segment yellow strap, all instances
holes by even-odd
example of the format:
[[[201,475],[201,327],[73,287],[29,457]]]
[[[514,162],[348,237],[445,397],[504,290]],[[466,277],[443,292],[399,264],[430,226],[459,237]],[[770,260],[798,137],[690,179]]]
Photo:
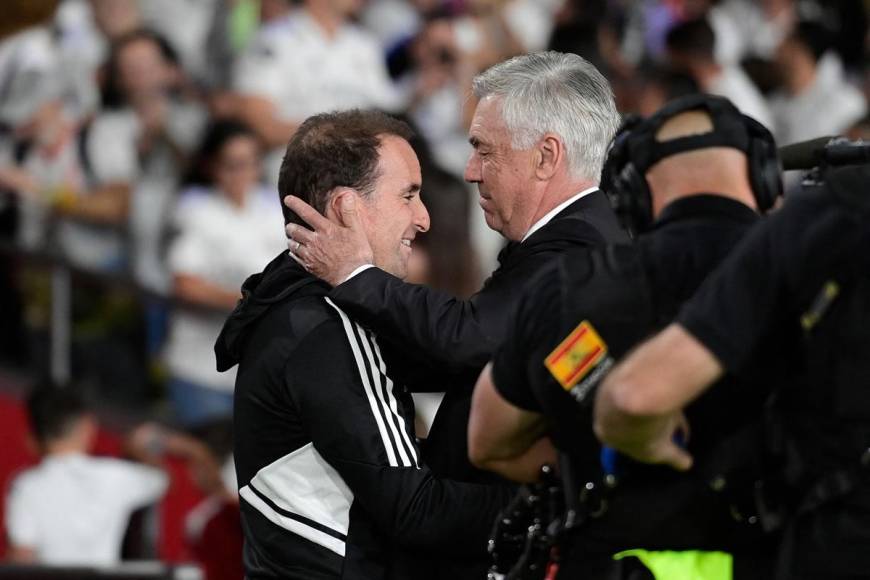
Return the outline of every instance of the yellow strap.
[[[652,572],[656,580],[732,580],[733,559],[731,555],[723,552],[695,551],[650,551],[639,549],[634,549],[621,552],[613,556],[616,561],[626,557],[636,557]]]

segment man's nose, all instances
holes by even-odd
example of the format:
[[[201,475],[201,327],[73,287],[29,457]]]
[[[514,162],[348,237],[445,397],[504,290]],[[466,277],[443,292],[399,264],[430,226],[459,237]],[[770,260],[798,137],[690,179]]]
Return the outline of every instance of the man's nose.
[[[422,233],[428,231],[430,227],[430,218],[429,213],[422,201],[419,201],[418,207],[414,217],[414,225],[418,231]]]
[[[467,162],[464,173],[464,180],[470,183],[477,183],[481,181],[480,160],[476,151],[473,151]]]

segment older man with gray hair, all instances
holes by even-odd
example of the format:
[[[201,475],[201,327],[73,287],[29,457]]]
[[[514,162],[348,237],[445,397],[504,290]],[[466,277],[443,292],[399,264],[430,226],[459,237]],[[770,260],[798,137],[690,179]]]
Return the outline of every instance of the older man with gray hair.
[[[390,344],[403,354],[402,360],[390,362],[403,368],[411,388],[423,391],[447,391],[428,436],[424,459],[438,476],[477,482],[494,482],[493,477],[473,468],[468,461],[466,436],[471,394],[477,376],[507,332],[509,316],[526,282],[566,250],[579,247],[599,247],[627,239],[602,192],[597,187],[607,149],[619,122],[610,85],[595,67],[577,55],[548,52],[520,56],[494,66],[474,79],[473,87],[478,103],[468,135],[473,148],[465,173],[465,180],[478,185],[480,205],[490,228],[502,234],[509,242],[499,256],[499,266],[477,294],[466,301],[420,285],[408,284],[373,265],[372,251],[367,242],[355,208],[343,208],[345,228],[327,221],[296,197],[285,198],[285,204],[313,228],[291,224],[287,226],[291,254],[308,270],[334,286],[329,297],[357,321],[377,333],[379,340]],[[438,577],[478,577],[485,567],[483,562],[432,563]],[[538,448],[529,453],[528,460],[535,462],[554,457]],[[400,241],[411,252],[411,240]]]

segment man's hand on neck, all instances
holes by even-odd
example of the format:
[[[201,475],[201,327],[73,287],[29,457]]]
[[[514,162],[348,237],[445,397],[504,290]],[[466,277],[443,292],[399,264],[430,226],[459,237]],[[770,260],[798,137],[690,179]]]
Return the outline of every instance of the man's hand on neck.
[[[341,200],[340,215],[333,221],[322,215],[302,200],[294,196],[288,196],[283,199],[285,204],[309,225],[311,229],[295,224],[288,224],[285,229],[289,239],[288,246],[291,256],[309,272],[333,286],[340,284],[362,267],[373,264],[373,254],[367,238],[360,224],[355,202],[352,196],[346,196]]]

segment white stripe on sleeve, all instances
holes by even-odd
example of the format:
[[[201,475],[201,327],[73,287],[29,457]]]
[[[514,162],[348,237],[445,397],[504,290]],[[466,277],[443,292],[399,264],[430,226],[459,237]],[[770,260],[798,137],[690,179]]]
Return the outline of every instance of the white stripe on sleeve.
[[[389,434],[379,411],[380,400],[374,394],[369,378],[366,364],[356,340],[350,320],[347,315],[328,298],[325,298],[326,302],[338,312],[357,365],[359,374],[384,446],[390,466],[398,467],[398,463]],[[377,373],[377,369],[373,369],[373,375]],[[385,412],[383,416],[389,416]]]

